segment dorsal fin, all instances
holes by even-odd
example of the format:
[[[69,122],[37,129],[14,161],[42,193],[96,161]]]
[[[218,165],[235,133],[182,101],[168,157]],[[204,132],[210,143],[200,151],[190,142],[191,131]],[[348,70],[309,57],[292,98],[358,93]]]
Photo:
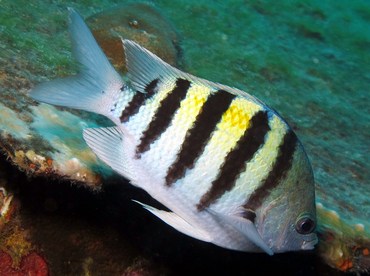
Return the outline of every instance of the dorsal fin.
[[[156,79],[161,79],[167,81],[173,80],[174,81],[178,78],[182,78],[199,85],[208,87],[215,91],[220,90],[224,90],[235,95],[244,97],[259,104],[263,104],[259,100],[245,92],[228,86],[212,82],[192,75],[184,72],[170,65],[148,50],[133,41],[124,39],[122,41],[125,51],[128,74],[127,75],[134,89],[145,94],[145,87],[152,81]]]
[[[151,82],[156,79],[175,80],[178,76],[182,72],[174,68],[163,61],[158,57],[149,51],[132,41],[128,40],[122,40],[123,45],[125,50],[126,62],[128,71],[127,75],[134,89],[140,92],[145,93],[144,88]]]

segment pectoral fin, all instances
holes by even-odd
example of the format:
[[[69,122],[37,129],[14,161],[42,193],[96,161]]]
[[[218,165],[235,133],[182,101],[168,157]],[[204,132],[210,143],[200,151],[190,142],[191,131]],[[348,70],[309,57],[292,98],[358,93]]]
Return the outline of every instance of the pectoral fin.
[[[135,170],[128,161],[131,157],[127,156],[127,151],[124,146],[128,146],[128,143],[125,143],[125,138],[119,128],[115,127],[107,127],[105,128],[89,128],[84,130],[83,135],[84,139],[88,145],[99,158],[117,172],[130,180],[135,179]],[[136,184],[132,182],[133,186]]]
[[[217,217],[217,219],[221,221],[226,224],[230,225],[235,229],[241,233],[249,240],[264,251],[265,252],[270,255],[273,255],[273,251],[269,247],[263,240],[261,236],[257,230],[255,224],[251,221],[247,219],[241,217],[235,216],[230,216],[217,213],[209,209],[207,209],[207,211]]]
[[[147,205],[135,200],[132,200],[135,202],[141,205],[150,212],[159,218],[163,221],[171,226],[180,232],[193,238],[208,242],[210,241],[210,238],[207,233],[193,226],[176,214],[172,212],[162,211],[164,210],[159,210],[151,206]]]

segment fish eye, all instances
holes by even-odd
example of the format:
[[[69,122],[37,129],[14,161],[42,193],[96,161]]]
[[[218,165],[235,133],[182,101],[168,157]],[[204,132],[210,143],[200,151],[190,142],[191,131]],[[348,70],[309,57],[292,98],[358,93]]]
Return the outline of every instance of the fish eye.
[[[315,222],[309,215],[305,214],[301,216],[300,216],[297,221],[295,225],[296,231],[301,234],[308,234],[314,231],[316,224],[315,226]]]

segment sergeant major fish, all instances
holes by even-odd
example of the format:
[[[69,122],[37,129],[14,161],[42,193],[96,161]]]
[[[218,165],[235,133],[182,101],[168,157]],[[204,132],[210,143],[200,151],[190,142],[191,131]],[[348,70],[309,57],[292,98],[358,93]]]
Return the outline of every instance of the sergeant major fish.
[[[82,67],[78,75],[41,84],[30,92],[30,96],[39,101],[51,104],[85,110],[101,114],[112,120],[117,126],[84,130],[83,137],[95,154],[115,171],[129,180],[132,184],[145,190],[153,197],[172,211],[168,212],[140,203],[145,208],[165,222],[186,235],[229,249],[252,252],[265,252],[271,255],[278,252],[312,249],[318,241],[314,229],[316,224],[314,182],[311,167],[303,148],[293,131],[276,112],[254,97],[240,90],[198,78],[172,67],[147,50],[130,40],[122,40],[127,62],[128,81],[124,81],[111,65],[77,11],[70,9],[70,31],[75,57]]]

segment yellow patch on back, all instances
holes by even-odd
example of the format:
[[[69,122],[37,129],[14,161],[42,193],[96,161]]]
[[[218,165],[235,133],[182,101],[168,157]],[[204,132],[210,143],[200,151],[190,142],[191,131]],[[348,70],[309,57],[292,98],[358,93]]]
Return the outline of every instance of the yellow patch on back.
[[[244,133],[250,126],[250,121],[252,117],[255,113],[261,109],[261,106],[257,105],[242,98],[235,98],[232,102],[230,106],[225,112],[222,117],[221,121],[217,124],[216,129],[206,147],[206,152],[212,152],[214,158],[219,158],[221,162],[229,151],[233,149],[236,145],[239,140]]]
[[[244,133],[246,129],[250,128],[250,121],[252,117],[255,113],[261,109],[260,106],[246,100],[242,98],[237,98],[232,101],[230,106],[227,111],[223,115],[221,120],[216,127],[216,131],[211,139],[216,141],[218,140],[223,143],[226,141],[228,145],[224,145],[224,148],[228,151],[234,147],[240,138]]]
[[[258,111],[262,108],[261,107],[252,102],[250,102],[242,98],[236,98],[231,104],[228,110],[224,113],[222,117],[222,121],[218,124],[217,128],[220,130],[223,130],[233,134],[234,136],[239,137],[249,126],[251,117]]]

